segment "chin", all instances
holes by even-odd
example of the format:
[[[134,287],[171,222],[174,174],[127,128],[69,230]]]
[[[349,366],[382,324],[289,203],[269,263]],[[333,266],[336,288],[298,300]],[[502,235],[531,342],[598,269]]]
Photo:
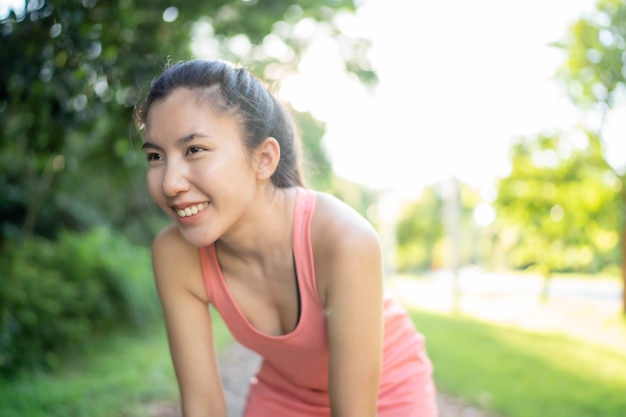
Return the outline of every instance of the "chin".
[[[198,248],[201,248],[213,244],[218,238],[212,238],[210,234],[205,232],[203,233],[198,230],[193,231],[180,228],[181,235],[188,243]]]

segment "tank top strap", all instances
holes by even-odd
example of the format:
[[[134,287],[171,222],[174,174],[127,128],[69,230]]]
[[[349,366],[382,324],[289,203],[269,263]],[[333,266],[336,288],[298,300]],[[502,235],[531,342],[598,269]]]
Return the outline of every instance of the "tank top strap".
[[[316,203],[316,194],[314,190],[299,187],[294,210],[293,229],[293,248],[296,265],[296,269],[300,275],[299,280],[304,287],[300,290],[308,292],[308,299],[313,300],[318,307],[323,307],[318,293],[311,237],[311,225]]]
[[[214,243],[207,246],[199,248],[202,273],[207,298],[210,304],[215,304],[213,285],[219,273],[217,260]]]

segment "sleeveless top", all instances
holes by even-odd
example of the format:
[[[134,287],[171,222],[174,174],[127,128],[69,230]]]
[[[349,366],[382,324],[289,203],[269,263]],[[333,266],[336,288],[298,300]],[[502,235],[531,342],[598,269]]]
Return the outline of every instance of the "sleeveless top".
[[[294,330],[284,335],[274,336],[263,333],[253,327],[238,307],[224,280],[213,244],[200,249],[201,264],[208,298],[219,313],[235,339],[244,346],[260,355],[263,359],[261,367],[251,384],[248,396],[245,417],[330,417],[328,389],[328,366],[329,352],[325,308],[318,295],[312,247],[310,226],[315,207],[316,195],[314,191],[298,187],[293,222],[293,250],[298,288],[301,302],[299,319]],[[432,365],[426,354],[423,336],[417,332],[406,311],[392,298],[385,296],[384,309],[384,333],[382,370],[378,401],[378,415],[388,417],[436,417],[436,396],[432,376]]]

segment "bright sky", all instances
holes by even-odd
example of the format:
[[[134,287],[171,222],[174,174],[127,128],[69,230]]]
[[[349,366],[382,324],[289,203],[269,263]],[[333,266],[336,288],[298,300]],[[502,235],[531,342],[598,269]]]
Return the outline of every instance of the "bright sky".
[[[374,95],[367,95],[355,81],[342,77],[333,57],[333,46],[327,42],[316,46],[300,66],[301,76],[285,81],[282,93],[298,107],[311,109],[319,117],[327,121],[328,129],[324,141],[338,175],[377,188],[394,188],[410,195],[417,194],[422,186],[454,175],[464,181],[488,188],[497,174],[506,174],[508,168],[507,153],[514,138],[557,129],[571,129],[580,117],[567,98],[562,84],[554,80],[554,74],[564,58],[563,52],[547,44],[563,39],[568,25],[594,7],[594,0],[527,0],[523,2],[506,2],[499,0],[452,0],[444,2],[433,0],[367,0],[357,13],[357,19],[345,19],[345,28],[373,39],[372,61],[380,77],[380,84]]]

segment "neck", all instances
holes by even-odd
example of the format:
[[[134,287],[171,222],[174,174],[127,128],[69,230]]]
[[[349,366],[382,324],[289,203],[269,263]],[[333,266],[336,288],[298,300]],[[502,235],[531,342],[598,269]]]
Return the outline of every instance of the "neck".
[[[276,253],[287,249],[291,250],[293,214],[296,192],[296,188],[279,188],[271,186],[266,189],[260,189],[250,210],[250,214],[242,222],[237,229],[223,236],[216,242],[221,254],[236,257],[247,262],[263,262],[274,257]]]

